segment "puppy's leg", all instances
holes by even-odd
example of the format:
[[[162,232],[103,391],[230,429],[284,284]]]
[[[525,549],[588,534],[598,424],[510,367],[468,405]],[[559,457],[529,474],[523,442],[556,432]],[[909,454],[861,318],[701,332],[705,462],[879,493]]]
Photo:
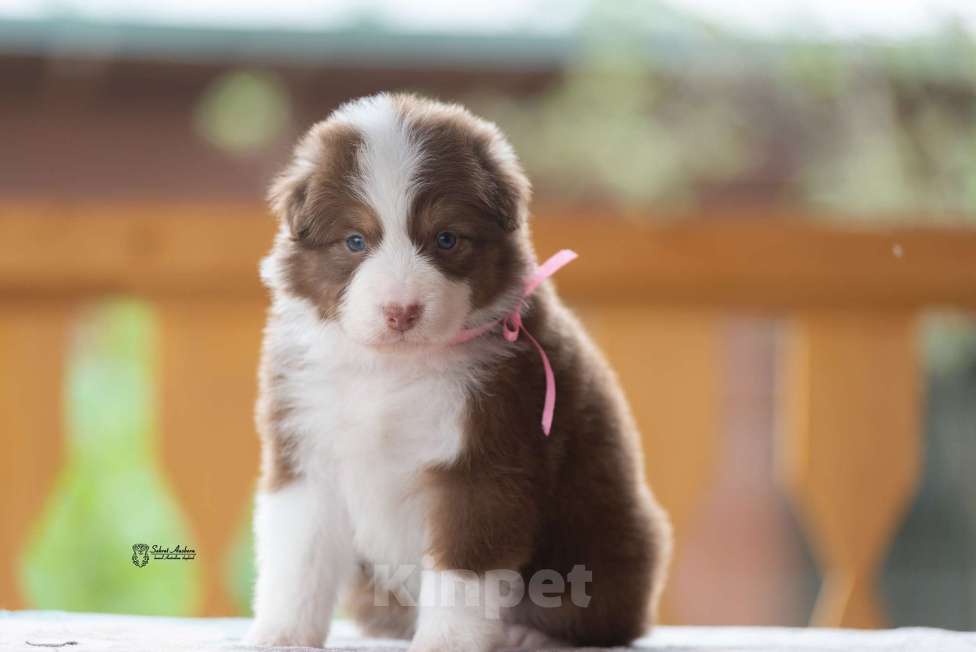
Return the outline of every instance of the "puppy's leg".
[[[449,652],[499,650],[525,652],[566,647],[565,643],[551,637],[532,627],[507,621],[506,611],[520,603],[525,590],[523,583],[517,572],[493,571],[479,575],[462,571],[431,571],[425,573],[421,592],[418,631],[409,652]]]
[[[422,576],[417,630],[410,652],[485,652],[504,645],[506,630],[504,616],[523,599],[525,589],[521,575],[515,571],[529,561],[539,514],[533,501],[516,499],[532,492],[532,479],[527,475],[500,476],[492,471],[495,461],[489,460],[483,465],[430,470],[426,486],[431,492],[431,512],[429,520],[429,553]]]
[[[497,583],[484,573],[478,574],[470,571],[438,570],[426,570],[422,577],[417,630],[408,652],[490,652],[505,643],[505,626],[501,619],[501,598]]]
[[[416,607],[413,601],[406,604],[401,604],[398,593],[379,584],[366,567],[361,566],[354,571],[349,583],[343,606],[345,610],[367,636],[383,638],[410,639],[414,634],[416,622]]]
[[[507,623],[505,631],[505,640],[501,650],[508,652],[522,652],[546,650],[554,650],[571,646],[562,641],[549,637],[538,630],[528,626],[515,623]]]
[[[254,602],[255,621],[246,639],[250,644],[322,647],[327,636],[338,591],[351,570],[354,562],[351,540],[351,528],[346,510],[335,488],[300,477],[283,487],[272,491],[257,493],[255,516],[255,530],[258,573]]]

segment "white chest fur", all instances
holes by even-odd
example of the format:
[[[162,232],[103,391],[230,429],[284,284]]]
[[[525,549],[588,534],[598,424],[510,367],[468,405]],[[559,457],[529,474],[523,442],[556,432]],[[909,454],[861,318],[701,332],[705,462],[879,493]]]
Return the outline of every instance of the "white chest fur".
[[[300,471],[323,491],[338,492],[348,513],[357,555],[376,564],[417,564],[425,548],[427,499],[418,481],[425,468],[454,460],[461,450],[465,391],[475,380],[470,355],[453,350],[410,356],[369,351],[349,342],[335,323],[322,324],[302,301],[277,301],[268,332],[268,345],[277,364],[285,364],[275,386],[275,395],[291,407],[284,429],[293,440],[293,458]]]

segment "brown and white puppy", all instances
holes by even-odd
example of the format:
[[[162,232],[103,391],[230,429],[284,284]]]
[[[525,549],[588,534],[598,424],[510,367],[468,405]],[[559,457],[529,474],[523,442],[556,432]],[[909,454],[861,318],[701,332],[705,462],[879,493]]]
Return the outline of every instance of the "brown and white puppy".
[[[644,632],[663,584],[670,548],[670,526],[645,484],[636,428],[612,371],[547,282],[527,300],[522,311],[525,325],[549,354],[559,388],[551,437],[539,430],[546,381],[537,352],[523,339],[509,344],[497,328],[469,342],[454,343],[460,331],[496,321],[518,306],[524,281],[536,264],[527,226],[530,187],[510,146],[496,127],[457,107],[410,96],[383,94],[350,102],[310,129],[296,148],[294,159],[272,185],[269,197],[281,227],[261,273],[273,296],[261,363],[258,425],[263,441],[263,471],[255,518],[258,573],[251,643],[323,646],[338,594],[346,594],[350,610],[370,634],[413,637],[411,651],[479,651],[508,646],[531,647],[555,641],[576,645],[623,645]]]

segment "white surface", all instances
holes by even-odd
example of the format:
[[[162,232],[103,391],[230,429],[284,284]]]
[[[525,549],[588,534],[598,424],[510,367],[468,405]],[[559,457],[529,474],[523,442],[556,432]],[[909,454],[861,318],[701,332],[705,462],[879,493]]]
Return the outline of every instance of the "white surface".
[[[65,650],[70,652],[105,651],[239,651],[260,649],[241,645],[239,641],[249,622],[245,619],[190,619],[41,612],[0,612],[0,650]],[[851,652],[897,651],[902,652],[953,652],[976,651],[976,634],[917,628],[876,631],[728,627],[661,627],[651,636],[638,642],[635,648],[676,652],[784,652],[788,651]],[[330,650],[404,650],[407,644],[402,641],[370,641],[357,638],[353,626],[344,622],[336,622],[330,642]],[[76,641],[76,645],[60,647],[32,647],[25,642],[54,644]]]

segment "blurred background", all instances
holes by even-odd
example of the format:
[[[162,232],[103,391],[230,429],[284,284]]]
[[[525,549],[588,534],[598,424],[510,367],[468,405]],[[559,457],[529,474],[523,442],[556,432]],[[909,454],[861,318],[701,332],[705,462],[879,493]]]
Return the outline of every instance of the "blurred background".
[[[976,5],[963,1],[852,3],[836,0],[620,0],[503,0],[490,3],[353,1],[193,2],[140,3],[117,0],[0,0],[0,217],[36,200],[47,206],[239,203],[258,206],[269,178],[285,161],[298,134],[345,100],[382,90],[409,90],[459,102],[496,121],[512,140],[536,186],[535,206],[552,221],[618,219],[650,228],[727,228],[733,220],[812,221],[811,228],[847,233],[969,233],[976,220]],[[252,575],[248,501],[219,507],[234,528],[219,559],[135,568],[127,562],[132,543],[198,545],[189,489],[173,485],[185,458],[159,453],[168,434],[159,421],[160,314],[146,297],[109,293],[74,305],[60,382],[63,438],[54,479],[37,485],[38,516],[6,521],[10,572],[2,606],[150,614],[247,613]],[[810,617],[826,563],[778,475],[779,399],[786,390],[780,362],[787,314],[733,309],[708,316],[710,362],[719,378],[707,479],[681,514],[679,552],[667,598],[666,619],[681,624],[804,624]],[[877,593],[887,624],[976,629],[976,326],[971,312],[928,309],[912,315],[917,349],[919,476],[877,558]],[[4,431],[3,453],[12,467],[32,437],[30,425]],[[660,435],[648,458],[665,458],[682,437],[680,418],[675,431]],[[231,434],[246,444],[244,476],[255,475],[253,430]],[[204,596],[206,582],[220,583],[227,598],[218,605]],[[33,298],[28,284],[19,286],[12,309]],[[22,496],[0,477],[8,508]],[[225,345],[219,336],[200,345],[206,354]],[[219,578],[203,579],[204,568],[219,562]],[[580,306],[585,318],[600,322],[598,310]],[[606,326],[600,339],[612,346],[615,329]],[[885,402],[883,377],[877,379],[877,401]],[[627,384],[632,401],[640,401],[639,385]],[[234,404],[249,424],[249,403]],[[890,255],[903,256],[896,240]]]

